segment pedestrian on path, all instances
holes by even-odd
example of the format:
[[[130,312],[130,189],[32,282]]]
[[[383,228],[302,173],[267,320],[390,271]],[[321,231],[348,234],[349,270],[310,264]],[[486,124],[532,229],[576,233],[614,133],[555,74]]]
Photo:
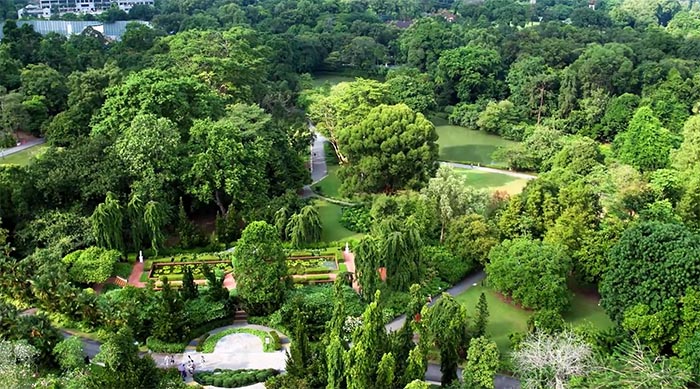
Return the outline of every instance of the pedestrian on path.
[[[201,363],[204,364],[205,362],[205,358],[203,354],[201,354]]]
[[[183,380],[187,379],[186,378],[186,375],[184,363],[181,363],[178,367],[178,371],[179,371],[181,375]]]
[[[170,356],[168,355],[166,355],[164,359],[164,363],[166,368],[169,368],[170,366]]]

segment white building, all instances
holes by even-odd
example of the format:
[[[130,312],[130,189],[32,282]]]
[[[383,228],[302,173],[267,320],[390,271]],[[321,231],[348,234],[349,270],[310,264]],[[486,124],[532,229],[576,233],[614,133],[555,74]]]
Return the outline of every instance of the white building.
[[[154,5],[154,0],[119,0],[115,1],[111,0],[39,0],[39,6],[43,11],[44,17],[50,17],[55,11],[60,14],[67,13],[81,13],[98,14],[108,9],[114,4],[120,9],[127,12],[135,5]]]

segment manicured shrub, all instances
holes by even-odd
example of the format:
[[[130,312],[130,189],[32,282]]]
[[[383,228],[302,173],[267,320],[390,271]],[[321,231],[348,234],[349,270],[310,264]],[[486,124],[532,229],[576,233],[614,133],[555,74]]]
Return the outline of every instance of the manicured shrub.
[[[277,332],[275,331],[270,331],[270,335],[272,339],[272,343],[275,348],[275,350],[280,350],[281,348],[281,340]]]
[[[146,344],[148,349],[154,352],[165,353],[181,353],[185,350],[186,344],[182,343],[168,343],[152,337],[147,337]]]
[[[252,369],[231,370],[225,369],[216,369],[216,372],[198,372],[194,374],[194,380],[201,385],[209,385],[221,387],[234,388],[246,386],[265,381],[271,377],[278,375],[280,373],[273,369],[256,370]]]
[[[196,351],[199,352],[201,352],[202,351],[202,347],[203,345],[206,340],[210,335],[209,333],[205,333],[200,339],[196,347]]]
[[[331,270],[329,268],[325,267],[315,267],[311,268],[305,269],[305,274],[327,274],[331,272]]]

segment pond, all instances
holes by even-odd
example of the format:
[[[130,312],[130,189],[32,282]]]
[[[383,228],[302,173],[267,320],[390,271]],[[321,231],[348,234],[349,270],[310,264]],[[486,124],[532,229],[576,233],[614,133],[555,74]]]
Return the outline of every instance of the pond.
[[[492,154],[501,147],[506,147],[517,143],[492,134],[459,126],[451,125],[444,119],[436,118],[430,120],[435,124],[437,133],[439,137],[438,141],[439,149],[439,160],[470,164],[504,165],[504,161],[500,161],[492,159]]]

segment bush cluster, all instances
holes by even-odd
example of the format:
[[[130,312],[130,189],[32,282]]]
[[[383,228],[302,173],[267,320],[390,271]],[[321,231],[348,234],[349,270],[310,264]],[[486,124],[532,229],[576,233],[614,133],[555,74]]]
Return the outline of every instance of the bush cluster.
[[[154,352],[165,353],[180,353],[184,352],[186,345],[185,343],[168,343],[160,340],[153,337],[147,337],[146,344],[148,349]]]
[[[353,232],[365,233],[369,232],[372,222],[370,211],[367,207],[363,206],[357,207],[345,207],[342,209],[342,213],[340,221],[341,225]]]
[[[196,349],[197,352],[202,352],[203,350],[203,345],[205,341],[209,338],[210,334],[211,333],[207,333],[203,335],[197,344]]]
[[[271,369],[257,370],[253,369],[227,370],[217,369],[212,372],[198,372],[194,374],[194,380],[201,385],[210,385],[218,387],[231,388],[246,386],[265,381],[269,378],[280,374],[277,370]]]

